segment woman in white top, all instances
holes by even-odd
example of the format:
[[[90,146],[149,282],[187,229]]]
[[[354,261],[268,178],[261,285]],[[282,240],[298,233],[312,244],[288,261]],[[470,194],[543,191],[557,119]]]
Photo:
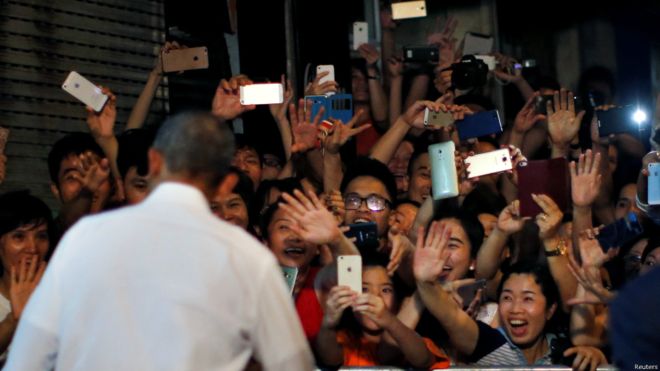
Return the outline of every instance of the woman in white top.
[[[46,267],[46,259],[50,246],[50,237],[49,233],[52,222],[51,211],[44,202],[25,191],[18,191],[4,194],[0,196],[0,351],[0,362],[4,362],[7,351],[21,314],[31,294],[38,283]]]

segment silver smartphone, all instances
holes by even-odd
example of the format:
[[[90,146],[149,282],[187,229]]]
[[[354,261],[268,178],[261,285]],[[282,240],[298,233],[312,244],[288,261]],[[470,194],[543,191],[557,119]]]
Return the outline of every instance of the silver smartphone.
[[[359,255],[340,255],[337,259],[338,286],[349,286],[353,292],[362,293],[362,257]]]
[[[427,14],[426,1],[404,1],[404,2],[391,3],[392,19],[396,20],[421,17],[425,17]]]
[[[426,107],[424,114],[424,126],[437,127],[445,127],[453,124],[455,120],[450,112],[444,112],[442,111],[436,112]]]
[[[75,71],[71,71],[62,85],[62,89],[67,92],[86,105],[92,108],[96,112],[101,112],[109,97],[102,93],[101,89]]]
[[[281,83],[264,83],[262,84],[256,84],[241,86],[240,89],[240,101],[241,105],[257,105],[278,104],[283,102],[283,87]]]
[[[368,22],[353,22],[353,50],[357,50],[360,45],[368,43]]]

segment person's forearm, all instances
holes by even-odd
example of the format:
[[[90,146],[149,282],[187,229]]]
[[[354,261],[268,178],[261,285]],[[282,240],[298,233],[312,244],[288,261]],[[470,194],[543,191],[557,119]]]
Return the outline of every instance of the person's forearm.
[[[386,333],[396,342],[396,345],[411,366],[415,368],[426,368],[431,365],[432,357],[422,337],[413,330],[404,325],[401,321],[394,317],[393,321],[385,328]],[[387,355],[391,354],[391,345],[384,336],[378,348],[379,355]]]
[[[382,32],[381,44],[383,67],[390,58],[394,56],[395,50],[396,49],[395,42],[395,31],[391,29],[383,29]],[[385,85],[391,87],[392,80],[386,75]]]
[[[153,70],[149,75],[148,79],[143,89],[131,111],[126,125],[125,130],[141,128],[146,120],[152,102],[162,78],[162,76]]]
[[[554,256],[547,257],[547,260],[550,272],[557,286],[562,302],[562,308],[567,314],[570,310],[570,307],[566,304],[568,300],[574,297],[578,286],[577,281],[570,271],[568,267],[569,264],[567,255],[563,254]],[[544,248],[546,252],[554,252],[562,242],[560,237],[554,237],[543,241]]]
[[[516,184],[514,184],[513,179],[509,176],[504,175],[501,179],[500,186],[500,192],[505,199],[508,205],[514,201],[518,198],[518,189]]]
[[[110,167],[112,175],[116,179],[123,179],[119,171],[117,163],[118,151],[118,143],[117,138],[113,135],[112,137],[106,138],[94,138],[97,143],[101,148],[109,162]]]
[[[382,129],[387,129],[388,123],[387,119],[388,111],[388,106],[387,97],[384,89],[379,77],[379,73],[375,67],[367,67],[368,82],[368,86],[370,97],[371,116],[375,124],[380,125]]]
[[[407,97],[405,102],[404,109],[407,109],[414,104],[417,100],[423,100],[427,95],[430,78],[427,74],[423,73],[414,77]]]
[[[410,129],[410,126],[400,117],[377,142],[372,148],[370,157],[379,161],[384,164],[388,163],[394,155],[399,145]]]
[[[282,143],[285,154],[285,158],[288,160],[291,156],[292,137],[292,133],[290,123],[286,117],[279,118],[274,118],[277,124],[278,128],[280,132]]]
[[[524,102],[530,99],[533,94],[534,96],[534,90],[524,78],[520,78],[520,79],[514,81],[514,84],[518,89],[522,96]]]
[[[502,253],[505,247],[509,237],[506,233],[502,232],[499,228],[495,227],[489,237],[485,239],[480,248],[477,256],[475,276],[478,279],[484,278],[490,280],[497,274],[500,266]]]
[[[591,206],[575,206],[574,204],[573,208],[572,237],[573,246],[578,246],[578,237],[581,232],[585,230],[593,227],[592,213]]]
[[[548,133],[546,127],[542,123],[538,123],[527,132],[526,132],[522,143],[520,148],[524,156],[529,158],[534,156],[540,149],[546,145],[548,140],[547,137]]]
[[[561,157],[565,158],[568,156],[570,148],[568,144],[552,144],[551,149],[551,157],[552,159],[557,158],[561,158]]]
[[[324,172],[323,170],[324,162],[322,154],[319,149],[314,149],[309,151],[305,153],[305,158],[309,165],[312,171],[309,173],[303,175],[310,177],[321,183],[323,182],[323,176]]]
[[[322,325],[314,343],[315,352],[321,365],[331,367],[338,367],[342,365],[344,360],[343,349],[337,341],[337,333],[335,329],[329,329],[326,325]]]
[[[521,132],[514,129],[513,128],[510,132],[509,137],[508,144],[515,146],[518,148],[522,148],[523,146],[525,136],[525,132]]]
[[[391,79],[389,97],[389,118],[390,126],[393,126],[397,119],[401,116],[402,110],[402,100],[403,76],[398,76]]]
[[[425,307],[419,294],[416,290],[412,296],[405,298],[396,317],[405,325],[409,328],[414,329],[416,328],[421,318],[421,316]]]
[[[329,245],[332,253],[335,258],[341,255],[361,255],[358,249],[353,242],[342,233],[340,233],[339,238],[333,243]]]
[[[327,193],[332,191],[339,190],[343,176],[343,173],[341,157],[339,153],[330,153],[326,151],[323,157],[323,191]]]
[[[571,342],[576,346],[584,345],[589,346],[601,346],[600,335],[602,335],[602,331],[599,331],[596,327],[596,316],[595,305],[591,304],[579,304],[573,306],[571,309],[570,324],[570,330]],[[586,293],[585,289],[580,285],[578,285],[576,296],[578,297],[584,297]]]
[[[67,229],[80,219],[91,211],[93,197],[93,193],[86,188],[82,188],[79,192],[78,195],[68,202],[64,203],[60,209],[60,212],[58,218],[62,224],[63,230]]]
[[[13,313],[10,312],[0,323],[0,353],[3,353],[7,350],[16,329],[18,322],[14,317]]]

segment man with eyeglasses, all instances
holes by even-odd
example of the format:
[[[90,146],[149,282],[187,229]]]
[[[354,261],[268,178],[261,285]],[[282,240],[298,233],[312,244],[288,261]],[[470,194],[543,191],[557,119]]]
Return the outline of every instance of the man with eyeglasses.
[[[345,210],[344,225],[373,222],[376,224],[380,247],[385,246],[388,229],[388,221],[396,194],[396,183],[394,177],[385,164],[371,158],[358,158],[347,170],[342,181],[341,190],[344,197]]]

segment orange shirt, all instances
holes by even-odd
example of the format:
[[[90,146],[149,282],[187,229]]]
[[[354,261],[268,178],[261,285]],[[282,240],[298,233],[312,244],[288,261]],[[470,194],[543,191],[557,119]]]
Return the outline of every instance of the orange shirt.
[[[338,331],[337,340],[343,349],[344,361],[343,366],[360,366],[364,367],[371,366],[381,366],[376,361],[376,356],[377,344],[368,342],[365,338],[361,338],[358,345],[345,331]],[[434,358],[433,363],[429,369],[438,369],[447,368],[451,365],[449,359],[444,352],[440,349],[428,338],[423,338],[424,342]],[[393,365],[396,366],[406,366],[405,365]]]

